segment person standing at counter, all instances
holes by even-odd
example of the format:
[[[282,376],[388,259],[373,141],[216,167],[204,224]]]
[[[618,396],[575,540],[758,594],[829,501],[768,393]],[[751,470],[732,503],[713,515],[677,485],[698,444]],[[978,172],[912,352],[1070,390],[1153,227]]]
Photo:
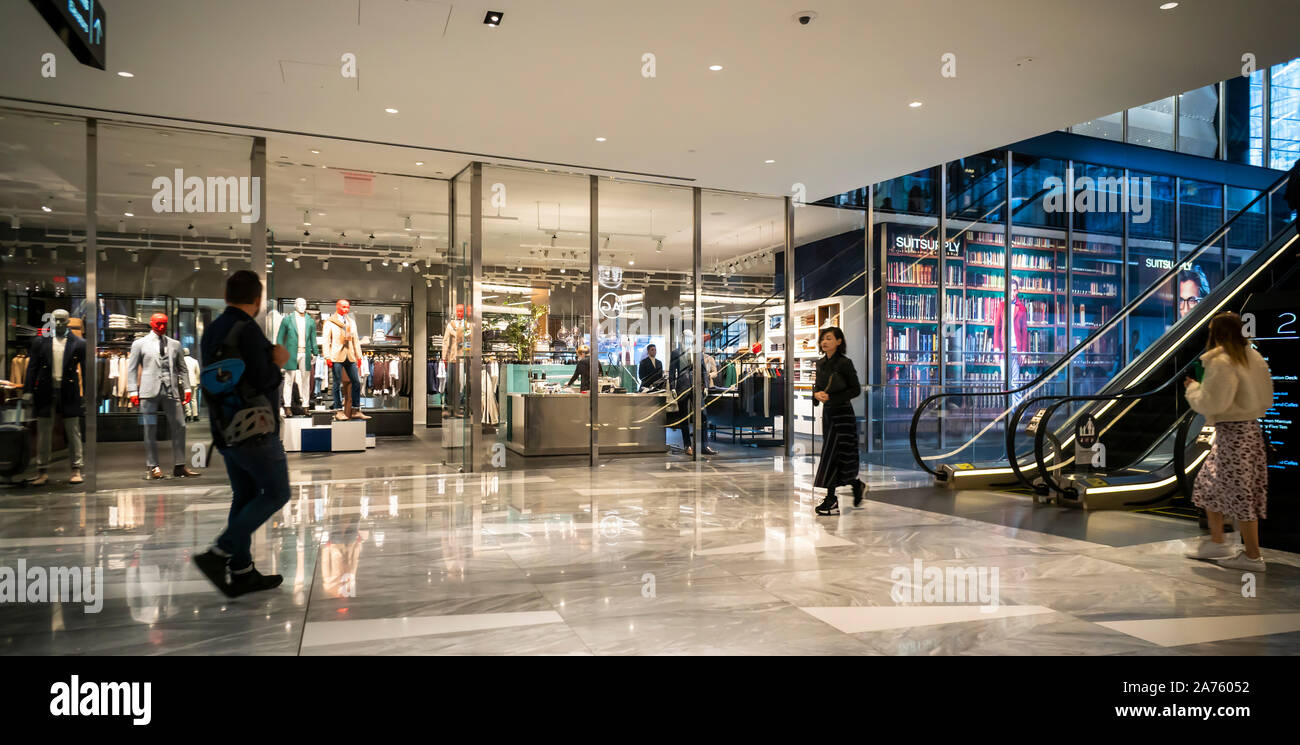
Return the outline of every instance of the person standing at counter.
[[[670,364],[669,378],[675,389],[678,404],[676,412],[669,415],[670,425],[678,428],[682,436],[682,445],[688,456],[695,456],[690,431],[690,424],[694,415],[694,360],[692,356],[679,347],[673,352]],[[707,407],[701,413],[702,425],[706,434],[708,425]],[[718,453],[705,443],[703,450],[704,455],[714,455]]]
[[[647,357],[643,358],[639,364],[638,373],[640,391],[659,390],[663,388],[665,380],[662,362],[656,358],[657,349],[653,343],[647,346]]]
[[[823,447],[814,482],[814,487],[826,488],[826,498],[815,510],[818,515],[840,515],[836,487],[847,485],[852,488],[855,508],[861,505],[866,485],[858,478],[859,470],[858,438],[856,420],[852,402],[862,392],[854,365],[845,353],[845,337],[838,327],[829,327],[821,331],[820,345],[824,355],[816,363],[814,406],[823,405]]]
[[[578,357],[576,369],[566,386],[572,386],[576,379],[580,384],[580,392],[589,392],[591,383],[589,372],[589,364],[586,359],[590,352],[590,347],[584,344],[577,348]],[[603,375],[603,369],[597,359],[597,375]]]

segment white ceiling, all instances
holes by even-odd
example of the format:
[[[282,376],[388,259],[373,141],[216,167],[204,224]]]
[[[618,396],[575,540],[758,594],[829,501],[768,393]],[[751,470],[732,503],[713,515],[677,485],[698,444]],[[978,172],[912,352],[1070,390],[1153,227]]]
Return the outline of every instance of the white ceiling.
[[[29,3],[12,1],[0,8],[0,96],[122,112],[460,151],[447,161],[528,159],[590,170],[605,169],[667,176],[674,182],[782,196],[802,182],[813,200],[1238,75],[1243,52],[1255,54],[1261,66],[1300,56],[1300,5],[1293,0],[1185,0],[1173,11],[1158,10],[1159,0],[921,0],[880,2],[869,0],[661,0],[639,3],[598,0],[456,0],[228,0],[190,4],[164,0],[108,1],[108,72],[77,65]],[[359,78],[343,79],[339,70],[344,52],[358,55]],[[40,55],[58,52],[58,77],[41,78]],[[957,54],[957,78],[940,77],[940,55]],[[494,30],[481,22],[487,9],[505,11],[504,24]],[[792,14],[810,7],[821,17],[808,27],[795,23]],[[642,54],[656,54],[657,77],[642,77]]]

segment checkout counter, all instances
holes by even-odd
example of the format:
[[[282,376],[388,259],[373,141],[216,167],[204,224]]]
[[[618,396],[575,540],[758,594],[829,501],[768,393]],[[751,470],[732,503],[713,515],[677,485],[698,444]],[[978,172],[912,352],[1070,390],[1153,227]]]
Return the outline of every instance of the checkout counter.
[[[528,392],[508,392],[506,419],[509,429],[506,445],[511,451],[525,456],[586,455],[590,450],[590,399],[588,394],[541,380],[529,380],[527,386],[510,386],[516,390],[521,388]],[[600,381],[602,392],[599,399],[599,449],[602,454],[651,453],[666,452],[667,393],[663,392],[631,393],[615,392],[624,389],[625,379],[602,377]],[[569,374],[554,375],[550,380],[567,381],[574,366],[568,365]]]

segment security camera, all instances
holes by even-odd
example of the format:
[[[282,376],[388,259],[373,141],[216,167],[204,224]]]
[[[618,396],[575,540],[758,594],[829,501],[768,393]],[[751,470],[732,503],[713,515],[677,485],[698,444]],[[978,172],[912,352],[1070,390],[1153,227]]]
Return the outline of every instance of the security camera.
[[[808,25],[819,17],[816,11],[803,11],[802,12],[796,13],[794,17],[800,25]]]

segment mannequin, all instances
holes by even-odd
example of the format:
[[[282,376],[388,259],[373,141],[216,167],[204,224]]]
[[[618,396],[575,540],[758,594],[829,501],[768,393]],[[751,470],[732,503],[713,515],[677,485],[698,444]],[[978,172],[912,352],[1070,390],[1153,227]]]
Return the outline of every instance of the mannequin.
[[[343,411],[336,411],[335,419],[342,421],[350,419],[371,419],[360,410],[360,383],[357,364],[361,357],[361,352],[356,322],[350,314],[350,302],[344,298],[336,301],[336,312],[325,324],[325,340],[327,363],[333,369],[336,385],[341,383]]]
[[[458,416],[462,408],[462,389],[459,366],[468,329],[466,318],[467,310],[463,304],[456,304],[454,319],[450,319],[445,329],[442,350],[447,369],[447,380],[444,392],[444,408],[449,416]]]
[[[143,420],[147,459],[147,480],[163,479],[164,475],[158,461],[156,434],[156,415],[160,412],[167,417],[171,437],[173,457],[173,477],[194,477],[200,474],[185,465],[187,450],[183,406],[193,400],[188,371],[179,341],[166,336],[168,317],[162,313],[154,313],[150,319],[151,332],[133,342],[128,360],[127,375],[127,389],[132,405],[140,408]]]
[[[301,297],[294,300],[294,310],[284,317],[280,324],[275,343],[285,346],[290,352],[289,361],[283,366],[284,376],[281,404],[287,416],[306,416],[305,408],[310,398],[310,376],[314,357],[321,352],[318,346],[315,320],[306,314],[307,300]],[[301,404],[291,410],[294,385],[298,388]]]
[[[200,384],[201,367],[198,361],[192,357],[189,348],[183,348],[183,354],[190,385],[193,396],[186,405],[186,421],[198,421],[201,389]]]
[[[62,416],[71,462],[71,484],[83,483],[83,449],[80,418],[83,413],[83,380],[86,346],[84,340],[69,331],[70,314],[61,308],[52,313],[54,325],[53,335],[38,337],[33,344],[24,387],[24,398],[35,402],[38,429],[37,478],[28,484],[39,487],[48,483],[47,468],[51,458],[54,412]]]

